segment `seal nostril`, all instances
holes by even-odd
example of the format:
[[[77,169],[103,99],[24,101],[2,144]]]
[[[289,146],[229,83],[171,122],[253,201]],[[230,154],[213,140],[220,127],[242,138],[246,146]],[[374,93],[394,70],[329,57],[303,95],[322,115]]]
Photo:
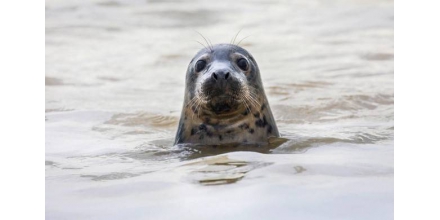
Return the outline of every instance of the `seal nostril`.
[[[230,73],[228,71],[225,75],[225,79],[228,79],[230,75]]]
[[[217,75],[214,71],[214,73],[212,73],[212,78],[215,80],[217,80]]]

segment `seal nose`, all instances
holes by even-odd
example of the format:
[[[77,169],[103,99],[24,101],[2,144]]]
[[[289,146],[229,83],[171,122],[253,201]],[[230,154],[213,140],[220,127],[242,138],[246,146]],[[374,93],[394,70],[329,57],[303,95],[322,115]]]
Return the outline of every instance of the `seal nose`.
[[[223,80],[223,79],[226,80],[230,77],[230,72],[222,71],[217,71],[212,73],[211,78],[216,81]]]

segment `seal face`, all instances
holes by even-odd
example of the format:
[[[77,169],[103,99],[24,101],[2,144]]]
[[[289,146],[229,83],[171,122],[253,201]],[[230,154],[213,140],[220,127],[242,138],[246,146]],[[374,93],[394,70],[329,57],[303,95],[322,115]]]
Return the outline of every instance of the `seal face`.
[[[188,67],[186,75],[186,84],[183,108],[174,144],[195,144],[216,145],[237,143],[260,144],[268,143],[268,137],[279,137],[279,133],[265,94],[257,64],[251,54],[239,46],[230,44],[219,44],[200,50],[191,61]]]

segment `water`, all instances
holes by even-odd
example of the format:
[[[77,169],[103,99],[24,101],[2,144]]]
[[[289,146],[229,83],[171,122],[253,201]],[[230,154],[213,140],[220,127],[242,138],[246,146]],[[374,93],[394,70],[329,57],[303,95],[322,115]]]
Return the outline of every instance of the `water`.
[[[51,219],[345,219],[393,219],[394,133],[394,29],[393,1],[309,1],[144,1],[84,1],[46,0],[46,218]],[[252,53],[259,65],[267,95],[283,139],[272,139],[270,147],[258,148],[249,146],[187,149],[172,146],[182,105],[186,67],[194,54],[202,47],[197,41],[204,42],[195,31],[199,31],[215,43],[228,43],[241,28],[237,41],[250,35],[239,44]]]

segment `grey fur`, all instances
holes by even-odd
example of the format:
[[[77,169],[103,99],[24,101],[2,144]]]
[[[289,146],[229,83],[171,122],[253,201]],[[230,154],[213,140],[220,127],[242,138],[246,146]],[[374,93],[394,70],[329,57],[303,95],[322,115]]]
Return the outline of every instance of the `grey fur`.
[[[202,49],[196,54],[189,64],[186,75],[186,84],[183,108],[174,144],[193,144],[216,145],[237,143],[258,144],[268,143],[268,137],[279,137],[279,133],[267,99],[264,90],[257,64],[251,54],[239,46],[230,44],[217,44],[208,49]],[[230,77],[224,80],[222,87],[218,87],[213,77],[213,72],[222,73],[227,72]],[[206,67],[200,72],[195,72],[195,64],[201,59],[206,61]],[[248,61],[248,67],[246,71],[238,67],[236,61],[242,58]],[[225,88],[224,91],[217,88]]]

